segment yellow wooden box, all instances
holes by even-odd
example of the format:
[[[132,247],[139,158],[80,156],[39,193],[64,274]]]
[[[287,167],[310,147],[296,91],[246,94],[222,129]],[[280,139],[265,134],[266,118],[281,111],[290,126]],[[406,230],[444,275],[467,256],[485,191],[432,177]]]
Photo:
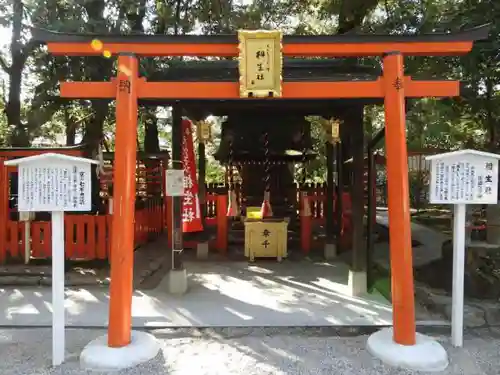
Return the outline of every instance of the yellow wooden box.
[[[245,229],[245,255],[252,263],[256,258],[276,257],[278,261],[280,261],[287,256],[287,234],[288,220],[284,219],[266,219],[262,220],[250,219],[245,219],[244,223]]]

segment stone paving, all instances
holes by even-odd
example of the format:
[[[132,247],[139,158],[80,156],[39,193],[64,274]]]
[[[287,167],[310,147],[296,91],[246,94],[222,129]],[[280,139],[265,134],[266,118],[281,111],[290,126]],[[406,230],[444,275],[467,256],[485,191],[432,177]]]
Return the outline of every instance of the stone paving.
[[[282,263],[266,262],[250,265],[246,262],[203,262],[185,263],[189,276],[189,291],[183,296],[168,295],[168,277],[164,278],[154,290],[135,289],[132,302],[132,324],[136,327],[219,327],[230,326],[234,327],[289,326],[384,326],[392,323],[392,310],[390,304],[380,295],[376,293],[354,297],[349,294],[348,279],[348,266],[340,262],[317,262],[309,261],[295,262],[283,261]],[[51,288],[0,288],[0,325],[23,326],[49,326],[51,322]],[[68,326],[79,327],[107,327],[110,296],[106,288],[88,288],[80,287],[66,289],[66,321]],[[430,318],[426,315],[419,318],[426,321]]]
[[[169,252],[167,249],[167,240],[166,236],[162,236],[156,241],[146,244],[134,253],[134,286],[144,288],[143,283],[148,284],[148,288],[155,287],[149,281],[152,275],[158,271],[166,263],[168,263]],[[0,287],[7,287],[11,286],[22,287],[51,286],[51,266],[42,264],[38,261],[34,261],[30,264],[26,265],[22,264],[0,266]],[[71,287],[108,286],[110,281],[109,266],[106,261],[98,261],[87,264],[84,262],[74,263],[71,268],[66,271],[66,275],[65,286]]]
[[[500,326],[500,303],[497,301],[488,301],[482,300],[466,299],[464,305],[464,326],[470,328],[491,327]],[[431,288],[418,282],[415,286],[416,296],[417,300],[428,308],[428,310],[442,314],[445,319],[451,321],[452,297],[444,291]]]
[[[218,330],[157,330],[151,331],[161,343],[161,353],[151,361],[133,368],[112,373],[100,372],[94,374],[141,375],[326,375],[422,375],[426,374],[386,366],[366,351],[366,335],[358,333],[338,335],[327,330],[306,328],[300,329],[238,329],[230,328]],[[67,330],[66,363],[56,368],[51,368],[50,329],[20,329],[15,330],[0,330],[0,374],[5,375],[88,375],[92,373],[81,369],[79,363],[79,356],[84,346],[93,339],[105,333],[101,330]],[[464,348],[452,348],[449,344],[448,335],[432,334],[445,347],[449,355],[450,365],[441,375],[498,375],[500,366],[500,332],[485,329],[466,332]]]

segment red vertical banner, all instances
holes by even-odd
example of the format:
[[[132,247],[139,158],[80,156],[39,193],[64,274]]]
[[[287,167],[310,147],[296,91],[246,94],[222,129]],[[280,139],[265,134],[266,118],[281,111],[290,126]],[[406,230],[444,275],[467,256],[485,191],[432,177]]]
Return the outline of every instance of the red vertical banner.
[[[182,151],[184,174],[184,192],[182,213],[183,229],[183,233],[194,232],[198,232],[203,230],[200,204],[198,195],[199,191],[198,183],[196,175],[196,167],[194,150],[194,146],[191,121],[187,120],[183,120],[182,124],[183,136],[183,144]]]

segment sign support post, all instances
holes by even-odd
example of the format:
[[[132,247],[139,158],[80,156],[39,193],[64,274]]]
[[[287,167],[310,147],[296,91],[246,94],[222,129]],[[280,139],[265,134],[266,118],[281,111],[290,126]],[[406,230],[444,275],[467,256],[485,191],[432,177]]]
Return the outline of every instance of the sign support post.
[[[173,202],[175,197],[182,197],[184,194],[184,169],[168,169],[166,176],[166,195],[172,198],[170,208],[170,215],[172,215],[172,224],[174,221],[175,210]],[[170,233],[172,234],[172,260],[172,268],[174,268],[175,260],[178,252],[182,252],[182,249],[177,249],[177,241],[175,240],[176,234],[176,229],[174,224],[170,229]]]
[[[184,196],[184,169],[170,169],[166,171],[166,179],[165,188],[166,196],[171,197],[171,206],[172,228],[170,228],[172,235],[172,267],[169,274],[169,292],[173,294],[184,294],[187,290],[187,278],[185,269],[176,269],[175,264],[176,258],[181,251],[183,250],[178,248],[178,232],[182,237],[182,228],[176,228],[175,221],[175,208],[173,203],[176,197],[179,198]]]
[[[64,238],[64,211],[52,211],[51,216],[52,220],[51,224],[52,230],[52,306],[53,314],[52,335],[53,365],[57,366],[63,363],[64,359],[65,345],[65,309],[64,305],[65,295],[65,274],[64,265],[65,261]]]
[[[463,326],[464,304],[464,281],[465,245],[465,231],[466,205],[463,203],[454,205],[453,241],[453,266],[452,299],[452,345],[456,347],[463,347]]]

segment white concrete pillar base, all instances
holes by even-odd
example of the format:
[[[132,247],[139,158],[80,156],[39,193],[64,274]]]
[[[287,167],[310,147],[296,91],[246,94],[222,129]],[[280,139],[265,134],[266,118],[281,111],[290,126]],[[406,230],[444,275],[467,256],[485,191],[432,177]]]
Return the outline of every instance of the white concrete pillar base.
[[[208,242],[202,242],[197,244],[197,259],[201,260],[205,260],[208,259],[209,251],[209,246]]]
[[[447,354],[444,348],[438,342],[427,336],[417,333],[416,338],[416,344],[412,346],[407,346],[398,344],[393,341],[393,327],[385,328],[373,334],[368,338],[367,345],[367,349],[371,354],[390,366],[398,367],[415,371],[432,372],[444,371],[447,367],[449,363]]]
[[[366,271],[355,271],[349,270],[349,277],[348,282],[349,290],[352,296],[359,296],[367,293],[367,275]]]
[[[80,365],[83,369],[93,371],[117,371],[135,366],[153,359],[158,353],[160,349],[160,345],[154,336],[146,332],[132,331],[131,336],[131,343],[124,347],[116,348],[108,347],[108,335],[101,336],[87,344],[80,355]]]
[[[324,254],[325,260],[334,260],[337,256],[337,251],[336,246],[337,245],[333,244],[326,243],[324,247]]]
[[[188,270],[184,269],[179,270],[169,270],[169,281],[168,285],[170,290],[168,290],[170,294],[176,294],[181,295],[186,293],[188,289],[187,271]]]

